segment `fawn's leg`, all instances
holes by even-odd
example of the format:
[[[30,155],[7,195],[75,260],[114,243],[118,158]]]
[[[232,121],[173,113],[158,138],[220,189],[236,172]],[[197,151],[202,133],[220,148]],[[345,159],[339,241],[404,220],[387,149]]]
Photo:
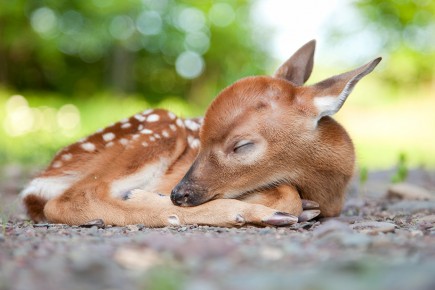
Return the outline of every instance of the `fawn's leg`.
[[[301,199],[301,198],[296,188],[290,185],[281,185],[276,188],[262,191],[248,196],[242,199],[244,201],[250,203],[256,204],[260,204],[284,212],[286,212],[299,217],[299,221],[304,221],[309,220],[319,215],[321,213],[317,208],[320,206],[315,202]]]
[[[104,185],[92,188],[82,189],[73,193],[69,192],[49,201],[44,208],[44,214],[50,222],[78,225],[96,219],[101,219],[107,224],[117,225],[140,224],[150,227],[161,227],[173,224],[193,224],[230,227],[248,224],[262,226],[271,225],[276,226],[289,225],[298,221],[296,217],[259,204],[252,204],[236,200],[226,199],[214,200],[196,207],[181,207],[173,205],[169,197],[142,191],[134,191],[131,199],[125,201],[111,198],[104,194],[105,190]]]

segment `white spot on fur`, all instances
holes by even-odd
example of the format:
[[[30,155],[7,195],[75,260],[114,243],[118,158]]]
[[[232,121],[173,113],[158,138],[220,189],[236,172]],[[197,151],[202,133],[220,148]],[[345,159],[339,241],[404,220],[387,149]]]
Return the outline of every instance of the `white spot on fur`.
[[[143,116],[139,114],[135,114],[137,115],[134,115],[135,120],[136,119],[140,122],[142,122],[146,120],[146,117]]]
[[[155,137],[152,136],[148,139],[152,142],[154,142],[156,140]]]
[[[112,147],[114,144],[114,142],[110,142],[106,144],[105,147]]]
[[[124,138],[121,138],[119,141],[120,144],[124,145],[124,146],[128,144],[128,140]]]
[[[144,129],[139,132],[142,134],[152,134],[153,132],[153,131],[148,129]]]
[[[169,126],[171,130],[175,132],[177,129],[177,128],[174,124],[170,124]]]
[[[65,154],[61,156],[62,160],[67,161],[71,160],[72,158],[72,154],[70,153],[66,154]]]
[[[131,127],[131,123],[127,122],[121,125],[122,130],[123,129],[126,129]]]
[[[140,189],[152,192],[156,191],[156,187],[161,183],[160,177],[164,175],[167,170],[169,166],[169,160],[162,158],[154,163],[148,163],[134,174],[124,176],[119,179],[112,182],[110,193],[117,198],[122,198],[125,192],[127,192],[133,189]]]
[[[144,129],[144,126],[141,124],[139,125],[137,130],[140,131]]]
[[[177,117],[176,123],[179,127],[184,128],[184,124],[182,120],[178,118]]]
[[[88,142],[81,144],[81,148],[86,151],[91,152],[93,152],[96,148],[96,147],[93,143],[89,142]]]
[[[122,123],[127,123],[129,120],[129,118],[125,118],[120,121]]]
[[[141,143],[143,147],[147,147],[148,145],[148,143],[147,142],[143,142]]]
[[[167,132],[169,131],[163,130],[162,132],[162,136],[166,138],[167,138],[171,135]]]
[[[180,221],[177,215],[170,215],[168,218],[168,223],[171,225],[180,225]]]
[[[195,149],[199,147],[200,145],[200,141],[198,139],[194,139],[192,142],[191,147]]]
[[[155,122],[159,120],[160,118],[160,116],[156,114],[152,114],[148,116],[147,119],[148,122]]]
[[[194,137],[190,135],[187,138],[188,143],[191,148],[195,149],[199,147],[200,143],[200,141]]]
[[[105,142],[108,142],[113,140],[114,138],[115,140],[115,134],[111,132],[105,134],[103,134],[102,137]]]
[[[65,190],[69,188],[75,181],[79,179],[77,175],[63,175],[56,177],[42,177],[34,179],[31,182],[20,194],[21,198],[25,198],[28,195],[32,194],[40,196],[46,199],[51,199],[62,194]]]
[[[173,120],[177,117],[176,116],[174,113],[170,112],[168,112],[168,117],[172,120]]]
[[[193,131],[197,131],[200,127],[201,126],[197,123],[189,119],[186,119],[184,122],[185,126],[189,129]]]
[[[59,168],[64,164],[60,161],[55,161],[52,166],[54,168]]]
[[[151,109],[148,109],[142,112],[144,113],[141,114],[147,115],[153,112],[155,110]]]
[[[139,138],[141,136],[138,134],[134,134],[132,137],[133,140],[135,140]]]
[[[189,146],[192,146],[192,144],[195,138],[193,136],[189,135],[188,135],[187,139]]]
[[[154,137],[157,139],[160,139],[162,137],[160,135],[156,133],[155,135],[154,133]]]

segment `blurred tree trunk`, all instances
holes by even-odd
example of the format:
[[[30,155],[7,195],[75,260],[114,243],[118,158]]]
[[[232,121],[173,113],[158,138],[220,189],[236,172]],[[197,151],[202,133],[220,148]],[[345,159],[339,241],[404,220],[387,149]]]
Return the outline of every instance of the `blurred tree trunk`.
[[[7,69],[8,71],[8,63],[7,58],[8,54],[8,50],[7,46],[6,41],[1,41],[0,44],[0,84],[7,86],[9,85]],[[1,40],[5,40],[4,22],[1,18],[0,21],[0,38]]]
[[[133,69],[135,57],[135,54],[128,51],[122,47],[117,44],[114,48],[114,52],[112,58],[110,69],[110,74],[111,78],[110,83],[113,89],[120,94],[120,96],[124,95],[125,93],[132,92],[136,89],[134,83],[135,78],[133,74]]]

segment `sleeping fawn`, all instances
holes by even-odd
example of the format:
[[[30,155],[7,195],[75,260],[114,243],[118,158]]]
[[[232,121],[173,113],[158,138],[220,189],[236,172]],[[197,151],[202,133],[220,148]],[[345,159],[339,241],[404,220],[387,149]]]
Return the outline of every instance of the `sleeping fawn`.
[[[183,119],[168,111],[159,109],[144,111],[101,130],[59,151],[49,166],[23,190],[21,197],[32,220],[77,225],[96,219],[115,225],[140,224],[150,227],[159,227],[174,224],[201,224],[217,226],[266,225],[288,225],[318,216],[329,217],[339,215],[343,205],[346,187],[353,173],[355,157],[352,142],[345,130],[330,117],[339,110],[358,81],[373,70],[382,58],[376,59],[355,70],[332,77],[310,86],[303,86],[312,72],[315,41],[310,41],[302,47],[270,77],[258,76],[241,79],[222,91],[210,105],[204,118]]]

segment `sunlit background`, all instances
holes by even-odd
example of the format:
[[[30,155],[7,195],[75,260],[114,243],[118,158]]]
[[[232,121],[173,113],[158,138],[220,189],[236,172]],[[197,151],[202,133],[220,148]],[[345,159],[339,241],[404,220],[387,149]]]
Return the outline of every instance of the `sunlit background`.
[[[203,114],[208,104],[221,89],[238,79],[249,75],[270,74],[299,47],[311,39],[318,39],[314,73],[308,83],[313,83],[363,64],[378,56],[383,56],[383,61],[376,71],[360,82],[337,117],[352,135],[357,148],[359,166],[368,169],[389,168],[401,160],[411,167],[435,167],[435,161],[435,21],[435,2],[430,0],[396,0],[392,1],[370,0],[311,0],[297,1],[275,0],[241,1],[190,1],[160,0],[126,1],[102,0],[78,1],[0,1],[0,164],[45,165],[59,148],[113,122],[149,107],[165,107],[183,116],[194,116]]]

